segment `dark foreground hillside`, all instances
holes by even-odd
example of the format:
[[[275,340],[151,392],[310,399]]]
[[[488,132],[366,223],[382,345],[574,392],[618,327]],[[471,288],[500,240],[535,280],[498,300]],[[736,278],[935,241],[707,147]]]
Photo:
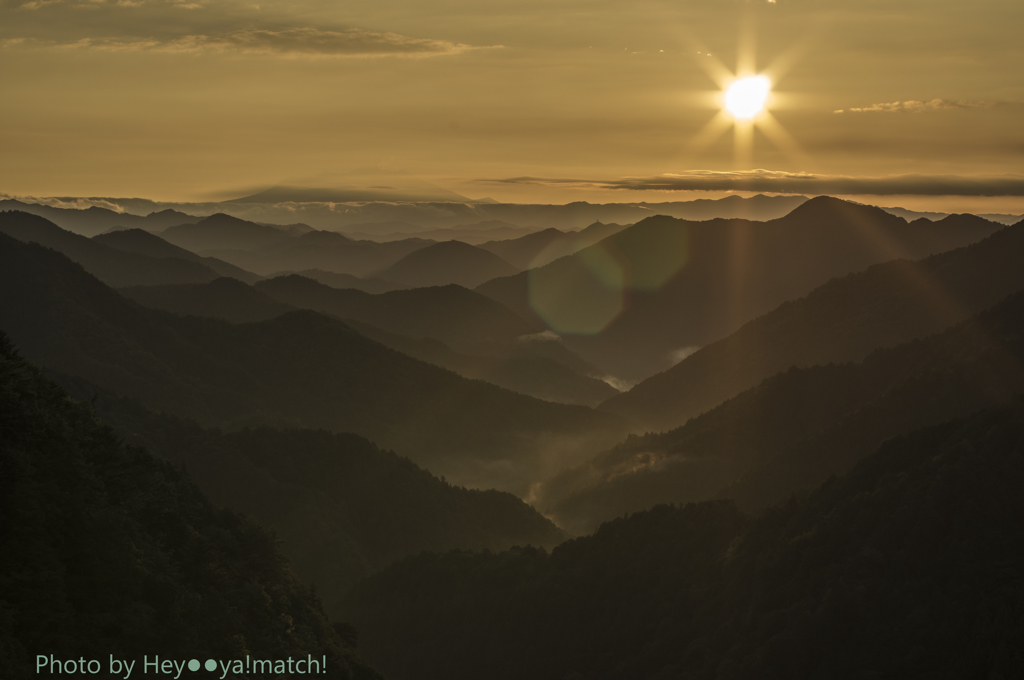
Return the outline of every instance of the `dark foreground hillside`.
[[[35,662],[38,653],[62,659],[102,659],[101,677],[106,677],[109,657],[136,660],[136,674],[145,655],[176,659],[244,659],[247,653],[262,659],[326,658],[327,677],[369,679],[381,677],[360,659],[329,622],[316,596],[296,581],[270,533],[229,511],[215,509],[180,469],[138,448],[121,445],[112,430],[98,423],[91,409],[70,401],[64,392],[19,358],[6,336],[0,333],[0,677],[9,680],[37,677]]]
[[[258,428],[229,433],[203,428],[193,422],[146,410],[138,401],[122,397],[70,376],[54,376],[74,398],[85,402],[128,443],[142,446],[163,458],[185,466],[191,478],[214,503],[241,512],[275,531],[294,571],[305,583],[314,583],[329,615],[336,613],[341,598],[360,579],[410,555],[427,550],[474,549],[504,550],[516,545],[555,546],[566,536],[551,522],[512,494],[495,491],[471,490],[449,484],[405,459],[354,434],[311,430]]]
[[[748,521],[726,500],[681,507],[662,506],[605,524],[595,535],[565,543],[550,554],[528,548],[496,554],[452,553],[411,558],[365,582],[350,602],[350,612],[363,634],[363,650],[390,678],[501,679],[742,679],[984,678],[993,680],[1024,677],[1024,480],[1024,401],[891,440],[841,479],[832,479],[806,498],[792,500]]]

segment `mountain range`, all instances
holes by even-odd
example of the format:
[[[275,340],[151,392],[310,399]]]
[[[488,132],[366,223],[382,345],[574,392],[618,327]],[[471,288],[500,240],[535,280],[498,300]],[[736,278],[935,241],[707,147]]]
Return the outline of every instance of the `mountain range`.
[[[632,438],[582,466],[561,473],[538,490],[535,502],[565,528],[584,532],[604,520],[660,502],[686,502],[718,497],[732,499],[743,508],[756,512],[845,471],[887,439],[994,406],[1024,392],[1024,291],[1016,292],[992,307],[940,333],[872,352],[862,362],[789,368],[671,431]]]
[[[190,256],[185,258],[156,256],[139,252],[128,251],[61,229],[44,218],[18,211],[0,211],[0,233],[27,242],[34,242],[64,253],[102,281],[112,286],[153,285],[172,283],[195,283],[208,282],[222,275],[212,267],[238,273],[238,269],[226,264]],[[240,272],[241,276],[252,277],[248,273]]]
[[[624,435],[628,422],[578,406],[558,405],[526,397],[411,359],[364,337],[334,319],[309,311],[294,311],[260,323],[236,324],[145,309],[117,294],[59,253],[4,237],[0,239],[1,277],[0,324],[30,359],[56,370],[81,377],[123,395],[137,398],[150,408],[233,429],[247,425],[284,424],[360,434],[460,483],[522,492],[533,481]]]
[[[1012,678],[1024,674],[1024,590],[1024,563],[1021,559],[1024,469],[1024,405],[1018,400],[888,441],[844,475],[752,518],[727,501],[657,507],[603,524],[594,534],[567,542],[549,552],[524,547],[497,554],[460,551],[411,557],[360,583],[346,603],[346,616],[361,630],[361,651],[391,679],[535,678],[540,680],[686,677],[701,680],[772,678]]]
[[[459,286],[424,288],[373,296],[354,289],[338,290],[294,274],[267,280],[255,288],[226,277],[209,283],[119,288],[121,294],[145,306],[181,314],[221,318],[234,323],[265,321],[297,309],[311,309],[339,318],[362,335],[409,356],[453,371],[464,377],[478,379],[521,393],[554,402],[595,406],[618,392],[596,376],[597,369],[587,364],[556,338],[536,334],[524,321],[491,300]]]
[[[602,405],[604,409],[631,418],[652,432],[673,428],[772,375],[790,368],[859,360],[878,347],[891,346],[940,331],[992,305],[1013,292],[1024,289],[1024,271],[1016,264],[1024,258],[1024,223],[1003,229],[979,242],[917,261],[893,260],[828,282],[800,299],[788,301],[723,338],[701,348],[664,373],[655,375]]]
[[[514,276],[487,282],[477,290],[561,335],[577,352],[607,373],[635,382],[667,369],[689,353],[724,336],[789,299],[800,297],[829,280],[887,260],[903,257],[915,259],[977,241],[1003,227],[972,216],[951,217],[935,223],[923,219],[909,223],[882,210],[825,197],[808,200],[783,218],[762,222],[743,220],[685,221],[662,216],[646,219],[570,256]]]

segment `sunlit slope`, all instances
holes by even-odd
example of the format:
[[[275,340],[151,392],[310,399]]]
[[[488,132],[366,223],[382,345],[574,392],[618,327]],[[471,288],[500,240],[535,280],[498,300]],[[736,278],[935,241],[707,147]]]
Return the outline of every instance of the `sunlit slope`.
[[[1024,223],[1004,229],[977,243],[915,262],[903,260],[880,264],[857,273],[831,281],[801,299],[789,302],[750,322],[726,338],[707,345],[672,368],[650,378],[604,404],[601,408],[633,419],[651,432],[678,426],[732,396],[789,367],[860,360],[875,348],[893,345],[939,331],[995,303],[1007,295],[1024,288]]]
[[[427,550],[472,549],[504,550],[516,545],[554,546],[566,537],[548,520],[513,495],[494,491],[466,490],[437,478],[408,460],[353,434],[335,434],[324,431],[262,428],[227,434],[197,426],[194,422],[149,411],[135,400],[120,397],[77,378],[59,374],[56,378],[72,396],[86,403],[129,444],[142,446],[168,460],[184,465],[193,480],[213,502],[243,513],[275,531],[296,574],[306,583],[315,583],[329,614],[336,617],[339,600],[356,581],[406,556]]]
[[[886,439],[998,404],[1024,392],[1024,292],[1019,292],[984,312],[941,333],[871,353],[862,362],[791,369],[774,376],[670,432],[635,437],[579,467],[561,473],[538,490],[538,506],[567,529],[584,532],[604,520],[663,502],[681,503],[717,497],[734,499],[742,508],[759,509],[810,488],[834,474],[841,474]]]
[[[915,259],[977,241],[1003,227],[975,217],[955,217],[935,223],[921,220],[909,223],[880,209],[823,197],[807,201],[784,217],[766,222],[739,220],[686,221],[654,216],[572,255],[513,277],[491,281],[477,289],[525,316],[530,315],[566,337],[583,356],[619,378],[639,380],[666,369],[686,353],[735,331],[744,323],[791,299],[800,297],[830,279],[899,257]]]
[[[1024,500],[1024,407],[1019,402],[889,441],[847,474],[750,521],[729,504],[719,501],[678,508],[663,506],[606,524],[596,534],[563,544],[550,553],[520,549],[497,555],[457,553],[412,557],[364,583],[350,603],[351,618],[361,631],[361,649],[391,680],[468,680],[476,678],[558,680],[684,677],[702,680],[773,678],[1010,678],[1024,675],[1024,601],[1022,560]]]
[[[170,257],[159,257],[120,250],[63,229],[41,217],[22,212],[0,212],[0,232],[23,242],[34,242],[62,252],[99,279],[112,286],[149,285],[208,282],[218,277],[218,273],[205,263],[190,258]]]
[[[0,600],[3,604],[0,626],[0,675],[7,680],[40,678],[35,662],[37,653],[62,659],[98,659],[108,668],[107,658],[133,660],[137,674],[143,655],[177,659],[236,658],[249,649],[265,658],[327,657],[326,679],[380,679],[337,634],[316,596],[292,574],[274,536],[245,518],[211,504],[182,469],[137,448],[123,445],[113,430],[98,423],[92,409],[77,403],[19,357],[4,334],[0,332],[0,527]]]
[[[359,433],[459,482],[523,492],[530,482],[622,436],[626,422],[582,407],[557,405],[519,395],[416,361],[359,335],[338,321],[310,311],[292,312],[266,322],[237,325],[219,320],[177,316],[144,308],[124,298],[57,253],[3,237],[0,241],[0,322],[31,360],[138,399],[151,408],[190,417],[206,425],[285,424]]]

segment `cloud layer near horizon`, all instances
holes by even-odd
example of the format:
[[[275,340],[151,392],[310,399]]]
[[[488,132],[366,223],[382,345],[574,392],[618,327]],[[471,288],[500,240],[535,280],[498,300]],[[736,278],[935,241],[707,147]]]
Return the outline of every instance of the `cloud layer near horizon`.
[[[481,180],[486,184],[514,184],[540,186],[555,186],[615,190],[664,192],[689,191],[733,191],[824,195],[876,195],[963,196],[1024,196],[1024,176],[978,177],[918,175],[914,174],[878,177],[857,177],[820,175],[763,170],[730,172],[694,171],[683,174],[667,174],[654,177],[628,178],[609,180],[527,177],[487,180]]]

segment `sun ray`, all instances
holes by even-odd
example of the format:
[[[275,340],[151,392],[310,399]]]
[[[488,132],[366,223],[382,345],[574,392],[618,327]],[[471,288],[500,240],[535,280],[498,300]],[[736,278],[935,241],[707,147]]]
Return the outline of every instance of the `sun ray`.
[[[722,108],[690,141],[689,144],[691,151],[699,151],[705,149],[719,139],[732,126],[733,122],[730,115]]]
[[[716,95],[710,97],[721,109],[689,142],[690,151],[703,149],[718,139],[729,127],[733,126],[734,162],[736,169],[749,169],[753,167],[754,159],[755,130],[759,130],[774,146],[793,159],[807,165],[809,160],[808,156],[793,137],[768,110],[783,107],[793,98],[775,93],[771,90],[806,50],[806,45],[796,45],[775,59],[761,73],[756,70],[756,36],[752,19],[745,17],[740,21],[736,72],[732,72],[717,58],[706,52],[698,41],[688,36],[688,40],[697,55],[696,62],[721,89]]]
[[[734,157],[736,169],[740,170],[749,168],[752,164],[753,159],[754,127],[754,122],[751,120],[737,118],[734,122]]]
[[[768,140],[792,159],[799,162],[805,168],[810,166],[810,158],[795,139],[768,110],[764,110],[759,118],[758,123],[758,128]]]

